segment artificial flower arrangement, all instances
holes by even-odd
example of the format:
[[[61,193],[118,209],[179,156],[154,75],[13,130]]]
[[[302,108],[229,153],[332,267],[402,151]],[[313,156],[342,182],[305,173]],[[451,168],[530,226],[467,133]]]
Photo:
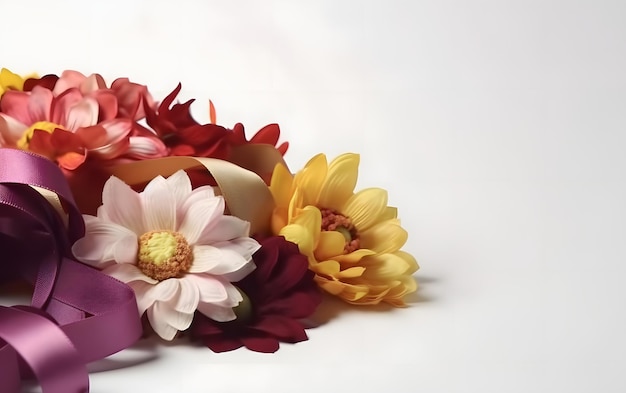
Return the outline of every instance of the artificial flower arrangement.
[[[19,375],[35,375],[45,392],[66,391],[69,382],[85,391],[86,377],[85,364],[130,346],[139,336],[153,333],[168,341],[183,333],[218,353],[244,346],[253,351],[275,352],[280,342],[295,343],[308,339],[302,320],[312,315],[327,293],[359,307],[381,303],[404,307],[403,298],[418,287],[412,274],[419,268],[413,256],[401,249],[408,238],[397,217],[397,210],[387,205],[387,191],[375,187],[355,192],[359,162],[357,154],[343,154],[330,161],[321,153],[293,175],[283,158],[289,144],[279,144],[279,125],[269,124],[248,140],[240,123],[230,129],[216,124],[213,104],[209,104],[210,122],[202,125],[189,113],[192,101],[175,102],[180,85],[158,104],[146,86],[121,77],[108,85],[101,75],[66,71],[56,75],[22,77],[3,68],[0,74],[0,173],[1,241],[8,257],[25,260],[20,266],[9,268],[0,283],[23,279],[34,286],[32,306],[0,307],[0,338],[8,344],[0,348],[0,379],[19,385]],[[64,359],[71,364],[61,371],[40,360],[43,352],[47,358]],[[44,334],[47,345],[35,349],[24,341]]]

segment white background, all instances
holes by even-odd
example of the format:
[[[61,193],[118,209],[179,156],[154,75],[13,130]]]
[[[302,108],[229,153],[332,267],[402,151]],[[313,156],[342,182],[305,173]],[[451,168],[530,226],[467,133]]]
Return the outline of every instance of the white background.
[[[422,268],[416,275],[421,287],[408,309],[385,311],[348,308],[331,301],[316,317],[328,322],[309,331],[310,341],[284,346],[273,356],[242,349],[221,355],[180,342],[171,347],[150,342],[92,366],[92,392],[361,392],[626,392],[625,244],[626,236],[626,130],[626,3],[622,1],[451,1],[291,1],[22,1],[2,2],[0,64],[17,72],[58,73],[67,68],[103,74],[109,81],[122,75],[148,85],[158,99],[183,82],[183,98],[198,98],[192,109],[199,120],[208,120],[207,99],[215,101],[219,123],[229,126],[240,120],[249,132],[276,121],[291,146],[286,158],[294,172],[316,153],[325,152],[331,158],[347,150],[362,154],[359,187],[386,187],[410,237],[405,249],[416,256]],[[132,367],[97,372],[137,360],[142,362]]]

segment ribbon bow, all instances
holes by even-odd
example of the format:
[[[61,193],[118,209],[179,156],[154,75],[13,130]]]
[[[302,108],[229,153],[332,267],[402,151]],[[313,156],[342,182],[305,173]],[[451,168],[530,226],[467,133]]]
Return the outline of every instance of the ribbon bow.
[[[70,249],[73,242],[84,235],[84,223],[63,175],[56,165],[43,157],[13,149],[0,149],[0,248],[2,255],[0,262],[0,283],[17,278],[28,280],[34,287],[31,306],[0,307],[0,381],[4,393],[18,393],[23,377],[34,376],[39,382],[43,393],[81,393],[90,390],[86,363],[111,355],[133,344],[141,335],[141,324],[133,291],[130,287],[100,272],[73,259]],[[37,190],[46,190],[52,194],[67,215],[67,226],[61,213]]]

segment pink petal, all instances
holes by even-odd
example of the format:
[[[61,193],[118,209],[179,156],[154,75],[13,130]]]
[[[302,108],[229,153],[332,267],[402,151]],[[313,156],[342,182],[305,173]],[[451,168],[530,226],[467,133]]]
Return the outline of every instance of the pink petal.
[[[132,231],[138,236],[146,232],[143,215],[144,210],[140,195],[134,191],[129,186],[119,179],[115,177],[111,177],[104,185],[102,196],[102,210],[109,220]]]
[[[126,155],[133,158],[144,159],[157,158],[167,156],[167,148],[160,139],[153,137],[130,136],[129,139],[129,146]]]
[[[107,138],[109,145],[120,141],[128,136],[132,130],[132,122],[127,119],[113,119],[99,123],[99,125],[103,127],[107,133]]]
[[[83,80],[79,87],[82,94],[86,95],[93,92],[103,89],[107,89],[106,84],[102,76],[98,74],[92,74]]]
[[[28,127],[22,123],[15,119],[5,114],[0,113],[0,146],[14,146],[21,137],[24,132]]]
[[[0,101],[0,109],[2,113],[15,119],[21,123],[26,124],[29,126],[35,122],[32,117],[29,108],[30,94],[26,92],[10,90],[5,92]]]
[[[75,131],[82,127],[88,127],[97,124],[98,118],[98,103],[92,98],[86,98],[73,105],[68,111],[65,126],[68,130]]]
[[[65,70],[61,75],[61,76],[56,83],[53,90],[54,95],[58,96],[67,90],[74,88],[79,88],[86,78],[86,76],[79,72],[71,70]]]
[[[50,119],[50,112],[53,99],[53,95],[51,91],[42,87],[36,86],[32,91],[28,105],[28,110],[30,114],[30,125],[38,121],[46,121]]]
[[[99,107],[99,116],[98,121],[104,121],[113,119],[117,116],[118,110],[118,105],[117,100],[115,96],[111,91],[105,90],[100,90],[92,92],[90,96],[94,98],[97,102]]]
[[[76,89],[71,89],[65,91],[60,95],[54,99],[51,105],[51,121],[56,124],[63,125],[67,123],[68,118],[68,114],[71,108],[76,105],[83,100],[82,94]]]

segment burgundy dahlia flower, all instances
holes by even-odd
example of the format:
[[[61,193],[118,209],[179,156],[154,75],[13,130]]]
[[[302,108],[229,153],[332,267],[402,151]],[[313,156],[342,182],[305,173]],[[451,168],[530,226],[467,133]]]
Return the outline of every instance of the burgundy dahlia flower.
[[[267,238],[261,242],[262,247],[252,256],[257,268],[242,280],[235,284],[243,294],[244,300],[235,310],[238,319],[230,322],[217,322],[197,313],[190,330],[191,337],[198,340],[215,352],[223,352],[233,350],[244,346],[253,351],[271,353],[279,350],[279,342],[295,343],[309,339],[300,320],[310,316],[321,302],[321,294],[313,279],[314,275],[308,268],[308,261],[299,251],[296,245],[279,236]]]

